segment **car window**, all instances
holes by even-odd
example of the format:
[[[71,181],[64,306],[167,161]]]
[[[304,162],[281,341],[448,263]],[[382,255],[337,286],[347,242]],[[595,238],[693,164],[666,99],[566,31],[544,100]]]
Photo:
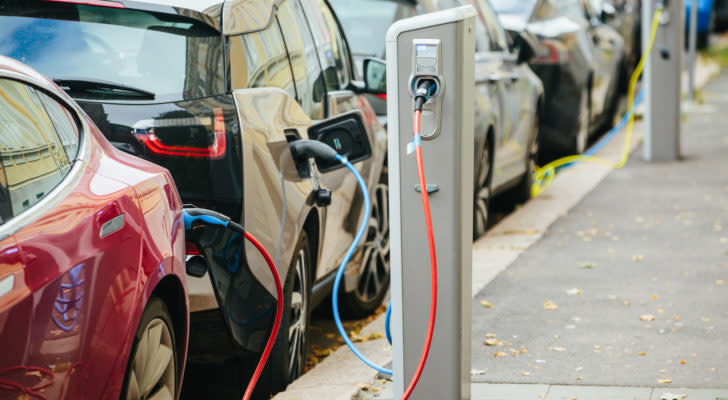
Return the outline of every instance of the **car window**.
[[[296,94],[291,68],[285,46],[278,23],[274,23],[265,29],[251,33],[233,36],[229,37],[230,67],[230,84],[232,89],[238,89],[268,87],[277,87],[283,89],[295,98]]]
[[[560,16],[565,16],[577,20],[583,20],[585,17],[585,10],[581,0],[560,0],[556,2],[557,11]]]
[[[277,16],[288,52],[295,81],[296,91],[298,95],[297,99],[309,117],[315,120],[324,118],[324,101],[325,90],[322,71],[319,63],[313,38],[298,0],[289,0],[280,5]]]
[[[491,40],[493,51],[505,51],[509,48],[506,34],[492,6],[488,0],[475,0],[483,18]]]
[[[388,29],[393,23],[401,19],[409,18],[419,14],[418,9],[414,2],[403,0],[331,0],[330,2],[340,21],[350,45],[352,53],[356,56],[368,56],[384,59],[386,55],[385,37]]]
[[[77,122],[74,118],[72,112],[70,111],[48,95],[42,92],[37,93],[45,108],[61,141],[64,150],[69,160],[73,160],[78,152],[79,148],[79,126]]]
[[[209,26],[189,18],[129,9],[54,2],[11,2],[0,7],[0,54],[14,58],[32,67],[41,73],[54,79],[71,79],[119,84],[153,93],[155,101],[191,99],[224,93],[221,35]],[[86,87],[82,89],[70,87],[74,97],[107,100],[139,100],[138,92],[101,90]],[[145,101],[150,96],[141,96]]]
[[[0,177],[0,216],[4,222],[28,209],[46,196],[63,178],[70,168],[73,157],[68,156],[69,151],[75,155],[78,137],[71,126],[64,127],[65,143],[61,140],[53,120],[49,115],[45,105],[52,104],[52,113],[63,112],[62,107],[49,97],[43,100],[35,89],[17,81],[6,79],[0,79],[0,155],[2,170]],[[64,123],[59,119],[59,126]]]
[[[540,0],[537,4],[530,20],[537,21],[541,21],[549,19],[555,18],[557,14],[557,7],[554,0]],[[568,0],[566,1],[572,1]]]
[[[350,74],[349,57],[344,38],[339,28],[335,18],[331,11],[323,0],[303,0],[302,4],[310,26],[317,48],[322,68],[324,72],[324,79],[327,89],[332,91],[344,89],[348,86]]]

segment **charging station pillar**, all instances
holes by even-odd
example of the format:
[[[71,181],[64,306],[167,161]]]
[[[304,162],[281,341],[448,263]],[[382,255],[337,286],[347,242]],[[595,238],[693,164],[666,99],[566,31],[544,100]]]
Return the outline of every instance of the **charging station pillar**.
[[[430,264],[422,203],[418,185],[416,161],[410,144],[413,140],[414,82],[419,76],[427,76],[438,81],[438,87],[430,101],[424,105],[421,124],[423,160],[430,200],[438,263],[438,296],[436,325],[428,360],[412,399],[451,400],[470,399],[472,235],[474,148],[473,130],[474,108],[474,20],[476,12],[470,5],[398,21],[388,30],[386,42],[387,65],[388,157],[389,161],[392,319],[394,397],[400,399],[417,367],[426,335],[430,300]]]
[[[657,31],[652,51],[647,60],[643,79],[646,93],[645,110],[645,138],[643,148],[643,159],[650,161],[668,161],[680,159],[681,105],[681,73],[683,61],[685,27],[684,2],[680,0],[664,0],[667,4],[663,13],[660,25]],[[646,51],[653,15],[656,5],[660,0],[643,0],[642,5],[642,52]]]

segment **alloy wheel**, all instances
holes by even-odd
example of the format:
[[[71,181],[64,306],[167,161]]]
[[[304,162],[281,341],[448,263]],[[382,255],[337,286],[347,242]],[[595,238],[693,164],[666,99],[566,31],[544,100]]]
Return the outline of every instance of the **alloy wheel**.
[[[306,250],[301,248],[296,256],[293,284],[289,317],[289,372],[290,382],[299,376],[303,369],[306,346],[306,334],[308,327],[308,298],[308,285],[307,272],[308,270]]]
[[[490,152],[488,143],[487,142],[481,155],[478,166],[475,187],[474,207],[473,216],[473,239],[477,239],[485,233],[488,227],[489,220],[488,219],[491,193],[489,178],[490,172]]]
[[[362,247],[362,265],[356,290],[356,294],[361,302],[369,302],[379,297],[388,289],[390,266],[389,213],[388,205],[388,186],[380,182],[375,188],[372,204],[371,214],[368,226],[366,240]]]
[[[148,324],[139,340],[130,373],[126,396],[126,400],[173,400],[175,396],[176,381],[172,336],[166,323],[160,318],[155,318]]]

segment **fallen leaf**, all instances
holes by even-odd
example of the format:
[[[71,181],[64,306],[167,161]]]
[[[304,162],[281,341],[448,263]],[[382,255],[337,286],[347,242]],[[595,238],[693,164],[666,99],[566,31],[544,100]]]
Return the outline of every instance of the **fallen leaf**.
[[[672,383],[672,379],[657,379],[658,383],[663,384],[667,384]]]
[[[544,303],[544,309],[547,310],[554,310],[558,309],[558,305],[547,299]]]
[[[655,300],[656,298],[657,300],[658,296],[657,294],[653,294],[652,296],[651,294],[651,299]]]
[[[531,373],[526,371],[525,371],[521,373],[523,374],[521,375],[526,376],[530,376]]]
[[[621,303],[625,306],[629,306],[631,304],[630,302],[625,300],[626,301],[624,301]]]
[[[658,309],[657,312],[659,314],[663,314],[664,312],[664,310],[662,309]]]
[[[485,344],[488,346],[495,346],[499,344],[498,340],[493,338],[489,338],[484,341],[484,345]]]
[[[509,354],[502,352],[497,351],[494,353],[494,357],[505,357],[509,356]]]
[[[580,267],[586,269],[590,269],[594,268],[596,264],[593,262],[585,262],[581,264]]]
[[[487,371],[488,370],[475,369],[471,369],[471,375],[482,375],[486,373]]]
[[[480,301],[480,305],[486,308],[492,308],[495,306],[490,302],[485,300],[481,300],[483,301]]]
[[[716,285],[724,285],[725,281],[724,283],[724,280],[720,279],[715,281]]]
[[[633,261],[639,262],[643,260],[644,258],[644,256],[642,255],[633,255],[632,258]]]
[[[639,355],[641,356],[645,356],[648,354],[645,352],[640,352]]]
[[[600,350],[602,348],[598,345],[594,345],[594,349],[596,350]]]
[[[660,373],[664,373],[665,371],[666,370],[662,369],[658,372]]]
[[[680,363],[680,364],[684,364],[682,365],[686,364],[686,361],[685,360],[681,360]]]
[[[711,321],[711,319],[707,317],[701,317],[701,321],[703,322],[707,322],[706,323]]]
[[[583,380],[583,377],[576,377],[576,380],[580,380],[579,381]]]
[[[655,320],[655,316],[651,314],[644,314],[639,317],[639,319],[642,321],[651,321]]]
[[[495,338],[496,336],[496,334],[494,333],[488,333],[484,336],[487,338]]]
[[[556,347],[550,347],[549,346],[550,350],[557,352],[563,352],[567,351],[567,348],[559,346],[554,346]]]
[[[573,288],[566,291],[567,295],[579,295],[583,293],[581,289],[575,288]]]

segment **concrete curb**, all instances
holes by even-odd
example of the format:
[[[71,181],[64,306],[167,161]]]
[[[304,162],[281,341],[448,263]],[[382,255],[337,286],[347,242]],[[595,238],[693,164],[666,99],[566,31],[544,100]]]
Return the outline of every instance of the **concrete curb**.
[[[522,253],[541,238],[552,223],[565,214],[606,177],[612,169],[602,164],[582,163],[560,173],[540,196],[528,202],[505,218],[473,245],[472,296],[476,294],[501,272],[507,268]],[[357,359],[346,346],[342,346],[315,367],[289,386],[287,390],[276,395],[272,400],[349,400],[363,387],[375,380],[376,372]],[[391,360],[391,347],[384,338],[357,344],[359,348],[373,361],[383,365]],[[719,65],[701,56],[696,64],[696,88],[704,87],[711,78],[720,72]],[[598,157],[616,162],[621,155],[625,132],[622,131],[598,153]],[[367,338],[372,333],[384,335],[384,314],[363,328],[358,336]],[[634,131],[630,147],[630,153],[638,146],[643,136],[641,121],[634,123]]]

